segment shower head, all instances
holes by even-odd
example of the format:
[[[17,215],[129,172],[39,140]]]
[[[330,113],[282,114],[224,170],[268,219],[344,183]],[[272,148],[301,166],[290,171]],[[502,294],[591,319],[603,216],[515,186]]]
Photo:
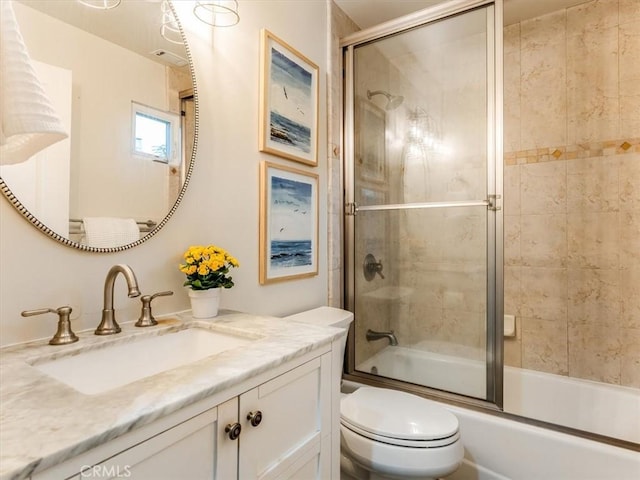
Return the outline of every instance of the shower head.
[[[402,104],[404,100],[404,96],[398,96],[392,95],[387,92],[380,90],[373,91],[367,90],[367,99],[371,100],[372,97],[376,95],[384,95],[387,99],[387,103],[384,109],[388,111],[398,108]]]

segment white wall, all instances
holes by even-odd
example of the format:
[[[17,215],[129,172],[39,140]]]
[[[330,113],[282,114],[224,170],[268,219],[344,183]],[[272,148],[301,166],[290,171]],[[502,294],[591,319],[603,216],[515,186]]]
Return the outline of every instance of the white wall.
[[[324,304],[327,298],[327,268],[326,143],[327,5],[324,0],[282,1],[240,0],[241,21],[236,27],[216,29],[213,39],[190,30],[188,36],[195,63],[200,110],[199,143],[194,175],[179,209],[161,232],[138,248],[115,254],[91,254],[64,247],[35,230],[3,199],[0,204],[0,344],[5,344],[51,336],[55,331],[55,317],[51,315],[21,318],[21,310],[70,304],[73,308],[72,318],[75,330],[95,328],[100,320],[104,279],[109,268],[116,263],[127,263],[135,270],[143,294],[172,289],[176,295],[155,300],[154,315],[188,308],[188,296],[182,287],[183,275],[176,269],[182,253],[190,244],[214,243],[226,248],[239,259],[241,266],[234,273],[235,288],[223,292],[222,307],[257,313],[282,315]],[[319,275],[312,278],[263,286],[258,284],[258,173],[260,160],[269,160],[315,172],[320,175],[320,210]],[[265,27],[314,61],[320,69],[319,167],[308,167],[258,152],[259,30]],[[115,293],[115,304],[119,321],[135,320],[139,313],[139,299],[127,299],[123,280],[118,278]]]

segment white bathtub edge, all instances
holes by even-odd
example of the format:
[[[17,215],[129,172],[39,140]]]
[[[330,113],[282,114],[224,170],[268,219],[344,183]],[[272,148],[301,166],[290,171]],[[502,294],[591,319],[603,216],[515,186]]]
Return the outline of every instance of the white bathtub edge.
[[[605,479],[628,480],[635,480],[640,477],[640,453],[591,440],[511,420],[497,416],[450,405],[442,405],[457,416],[467,457],[472,459],[479,466],[507,477],[519,480],[538,480],[542,478],[557,478],[562,475],[563,480]]]

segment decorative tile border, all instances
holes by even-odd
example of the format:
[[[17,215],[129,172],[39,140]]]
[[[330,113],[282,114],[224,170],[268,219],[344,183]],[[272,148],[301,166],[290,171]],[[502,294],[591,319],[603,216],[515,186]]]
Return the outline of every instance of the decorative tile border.
[[[505,165],[510,166],[516,165],[585,158],[617,155],[631,153],[640,153],[640,138],[633,138],[629,139],[624,139],[600,142],[584,143],[568,146],[563,146],[507,152],[504,155]]]

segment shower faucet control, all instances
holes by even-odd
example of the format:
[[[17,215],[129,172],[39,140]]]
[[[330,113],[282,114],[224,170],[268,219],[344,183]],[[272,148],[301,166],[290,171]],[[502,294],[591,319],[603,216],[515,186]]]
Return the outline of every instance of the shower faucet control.
[[[382,275],[383,265],[381,261],[377,261],[375,257],[371,254],[367,254],[364,261],[363,268],[365,279],[368,281],[372,281],[377,273],[382,279],[386,278]]]

